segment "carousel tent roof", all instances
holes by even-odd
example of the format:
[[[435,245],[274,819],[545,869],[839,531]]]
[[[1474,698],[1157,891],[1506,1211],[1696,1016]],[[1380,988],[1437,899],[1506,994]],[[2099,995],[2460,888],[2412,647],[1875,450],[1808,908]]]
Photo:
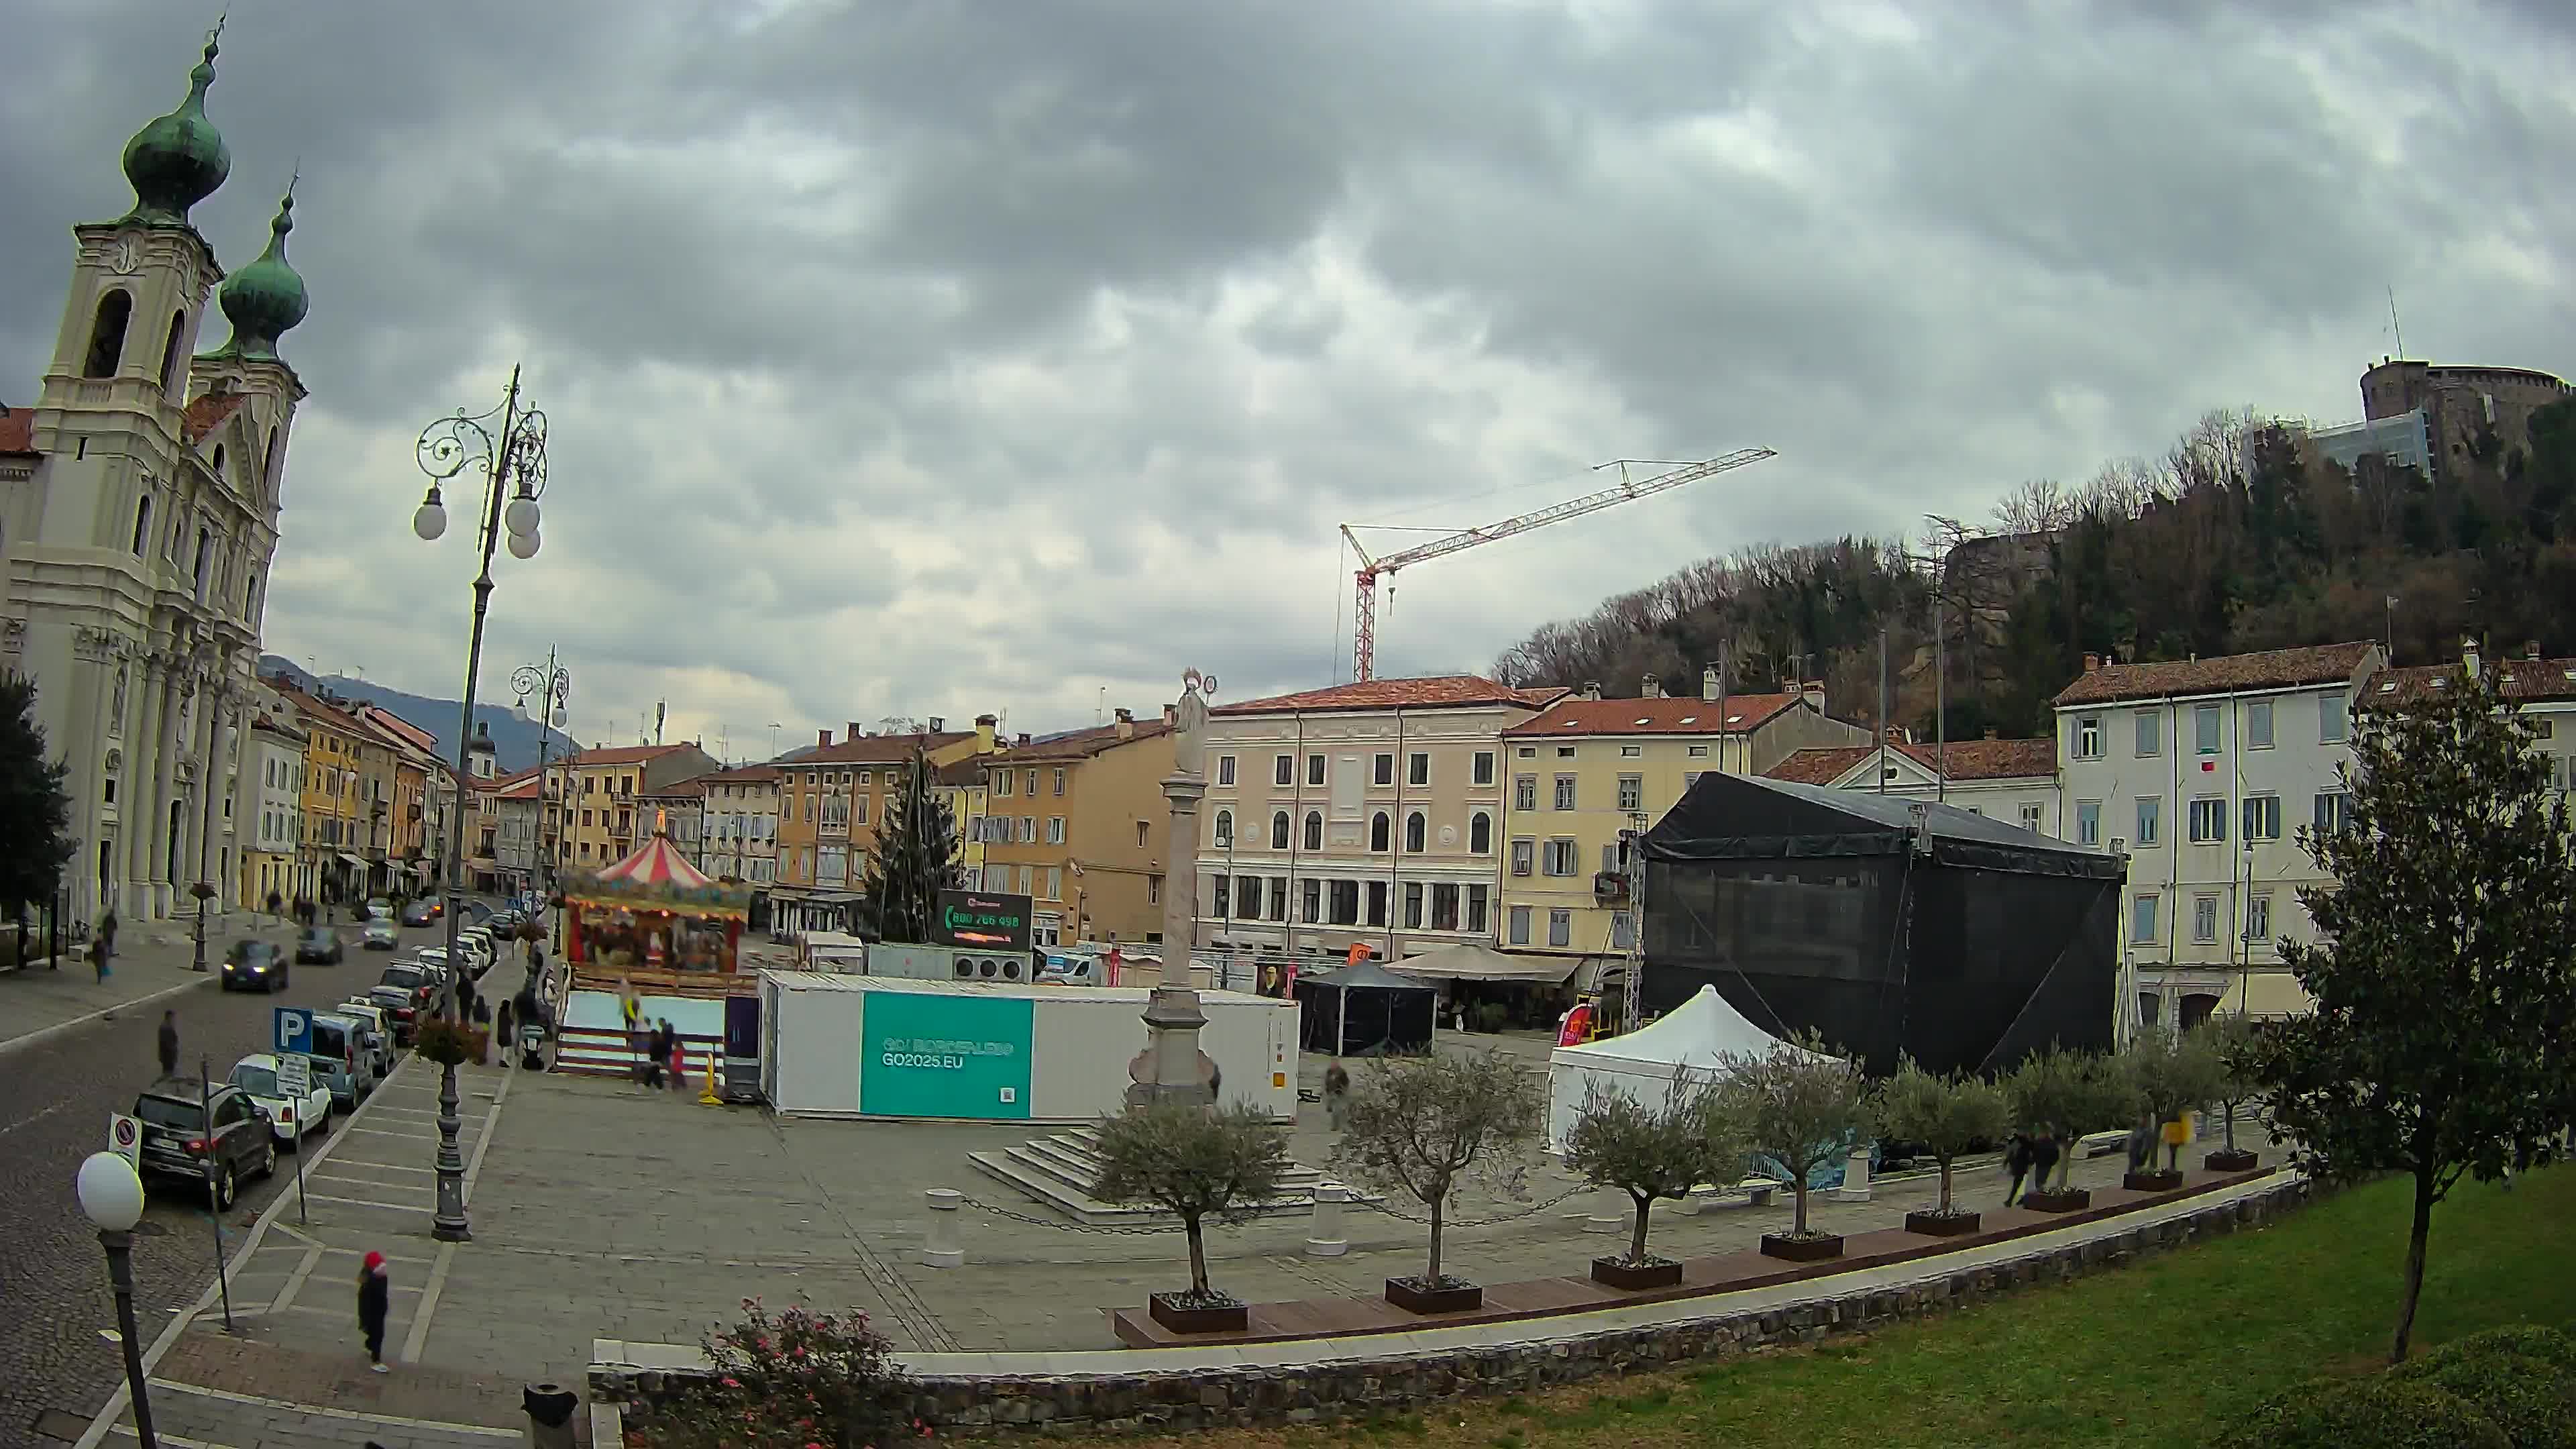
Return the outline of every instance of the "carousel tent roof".
[[[651,838],[625,858],[600,870],[596,878],[603,881],[621,881],[648,888],[665,887],[688,890],[700,889],[712,883],[712,878],[691,865],[672,844],[664,831],[657,828]]]

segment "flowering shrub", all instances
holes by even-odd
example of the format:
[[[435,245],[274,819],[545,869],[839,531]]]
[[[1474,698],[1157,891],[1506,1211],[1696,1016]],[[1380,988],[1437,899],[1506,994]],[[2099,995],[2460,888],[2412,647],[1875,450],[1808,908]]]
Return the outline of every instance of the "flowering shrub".
[[[910,1412],[911,1392],[900,1369],[892,1362],[890,1342],[871,1327],[866,1313],[828,1314],[794,1306],[772,1315],[755,1299],[744,1299],[741,1323],[712,1332],[701,1343],[714,1372],[708,1378],[691,1380],[643,1417],[644,1441],[661,1449],[765,1449],[772,1445],[820,1449],[879,1449],[929,1434]]]

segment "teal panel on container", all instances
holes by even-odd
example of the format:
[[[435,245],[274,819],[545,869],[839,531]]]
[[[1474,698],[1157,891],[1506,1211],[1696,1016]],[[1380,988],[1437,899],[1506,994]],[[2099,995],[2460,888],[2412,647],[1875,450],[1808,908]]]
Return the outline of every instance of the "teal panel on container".
[[[1023,1121],[1029,1117],[1034,1001],[1025,997],[993,997],[927,992],[869,991],[864,1004],[859,1106],[869,1115]]]

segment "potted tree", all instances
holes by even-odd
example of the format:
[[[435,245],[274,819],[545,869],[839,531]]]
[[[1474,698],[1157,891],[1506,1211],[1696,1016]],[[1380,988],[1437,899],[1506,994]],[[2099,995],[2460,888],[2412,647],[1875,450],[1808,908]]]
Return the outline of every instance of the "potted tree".
[[[1679,1067],[1661,1104],[1648,1107],[1625,1091],[1594,1083],[1565,1138],[1565,1166],[1594,1186],[1625,1190],[1635,1205],[1628,1253],[1593,1258],[1590,1277],[1605,1285],[1633,1291],[1671,1286],[1682,1281],[1681,1262],[1647,1254],[1651,1204],[1660,1199],[1682,1200],[1696,1185],[1720,1181],[1741,1167],[1748,1149],[1740,1128],[1727,1112],[1727,1099],[1714,1075]]]
[[[2002,1138],[2011,1114],[2002,1090],[1981,1078],[1965,1074],[1946,1076],[1931,1073],[1910,1059],[1902,1059],[1897,1073],[1878,1089],[1873,1115],[1877,1129],[1886,1137],[1921,1144],[1939,1167],[1939,1199],[1936,1208],[1906,1214],[1906,1231],[1933,1236],[1960,1236],[1978,1231],[1982,1217],[1977,1211],[1953,1205],[1953,1170],[1956,1159],[1977,1145]]]
[[[2099,1055],[2054,1046],[2027,1059],[2007,1080],[2004,1087],[2016,1128],[2033,1134],[2048,1133],[2057,1143],[2058,1153],[2054,1167],[2022,1199],[2022,1205],[2036,1211],[2058,1213],[2081,1211],[2090,1207],[2090,1192],[2070,1186],[2074,1151],[2088,1127],[2123,1120],[2128,1114],[2128,1088],[2109,1060]]]
[[[1283,1136],[1261,1113],[1243,1104],[1213,1111],[1195,1106],[1159,1102],[1139,1105],[1099,1123],[1094,1150],[1102,1163],[1091,1193],[1105,1203],[1152,1205],[1179,1217],[1186,1235],[1192,1284],[1187,1293],[1151,1293],[1147,1310],[1156,1322],[1177,1333],[1241,1332],[1249,1326],[1247,1305],[1210,1285],[1202,1224],[1211,1216],[1229,1225],[1241,1222],[1278,1194],[1289,1163]]]
[[[1525,1152],[1543,1127],[1544,1101],[1538,1079],[1502,1053],[1488,1051],[1461,1057],[1434,1055],[1386,1060],[1354,1081],[1345,1110],[1347,1126],[1335,1155],[1353,1177],[1387,1191],[1404,1193],[1423,1203],[1428,1211],[1429,1251],[1423,1274],[1385,1280],[1386,1301],[1415,1313],[1458,1312],[1482,1306],[1482,1287],[1444,1272],[1442,1256],[1445,1214],[1460,1188],[1471,1180],[1516,1193],[1526,1170]]]
[[[1730,1116],[1742,1123],[1751,1148],[1779,1167],[1792,1190],[1794,1203],[1792,1231],[1762,1235],[1760,1247],[1764,1254],[1793,1261],[1816,1261],[1841,1255],[1842,1236],[1809,1227],[1810,1178],[1816,1170],[1847,1154],[1851,1143],[1868,1130],[1868,1107],[1859,1064],[1832,1056],[1812,1032],[1758,1054],[1733,1054],[1721,1060]]]
[[[2260,1166],[2257,1154],[2238,1146],[2233,1128],[2238,1107],[2253,1098],[2254,1086],[2248,1070],[2259,1045],[2258,1029],[2251,1019],[2241,1016],[2215,1017],[2196,1030],[2203,1035],[2215,1064],[2213,1096],[2223,1108],[2223,1147],[2204,1156],[2204,1169],[2215,1172],[2246,1172]]]
[[[2132,1042],[2118,1062],[2134,1110],[2159,1125],[2181,1121],[2190,1110],[2217,1094],[2222,1070],[2205,1037],[2199,1032],[2145,1032]],[[2184,1179],[2177,1162],[2171,1162],[2124,1174],[2123,1187],[2133,1191],[2164,1192],[2180,1189]]]

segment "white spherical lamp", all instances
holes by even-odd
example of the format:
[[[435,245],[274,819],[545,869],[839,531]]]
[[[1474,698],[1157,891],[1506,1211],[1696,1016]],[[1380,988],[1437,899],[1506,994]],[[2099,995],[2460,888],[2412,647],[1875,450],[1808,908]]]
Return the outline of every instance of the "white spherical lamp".
[[[506,530],[513,535],[534,535],[540,527],[540,511],[538,503],[534,497],[523,494],[510,502],[503,511]]]
[[[413,524],[416,536],[426,542],[435,541],[442,536],[446,526],[445,510],[436,490],[432,489],[429,495],[416,511]]]
[[[102,1151],[90,1155],[79,1168],[75,1188],[84,1214],[102,1231],[119,1232],[131,1231],[140,1220],[144,1209],[144,1192],[135,1168],[116,1152]]]
[[[514,558],[522,560],[533,558],[539,551],[541,540],[538,532],[511,532],[507,542],[508,550]]]

